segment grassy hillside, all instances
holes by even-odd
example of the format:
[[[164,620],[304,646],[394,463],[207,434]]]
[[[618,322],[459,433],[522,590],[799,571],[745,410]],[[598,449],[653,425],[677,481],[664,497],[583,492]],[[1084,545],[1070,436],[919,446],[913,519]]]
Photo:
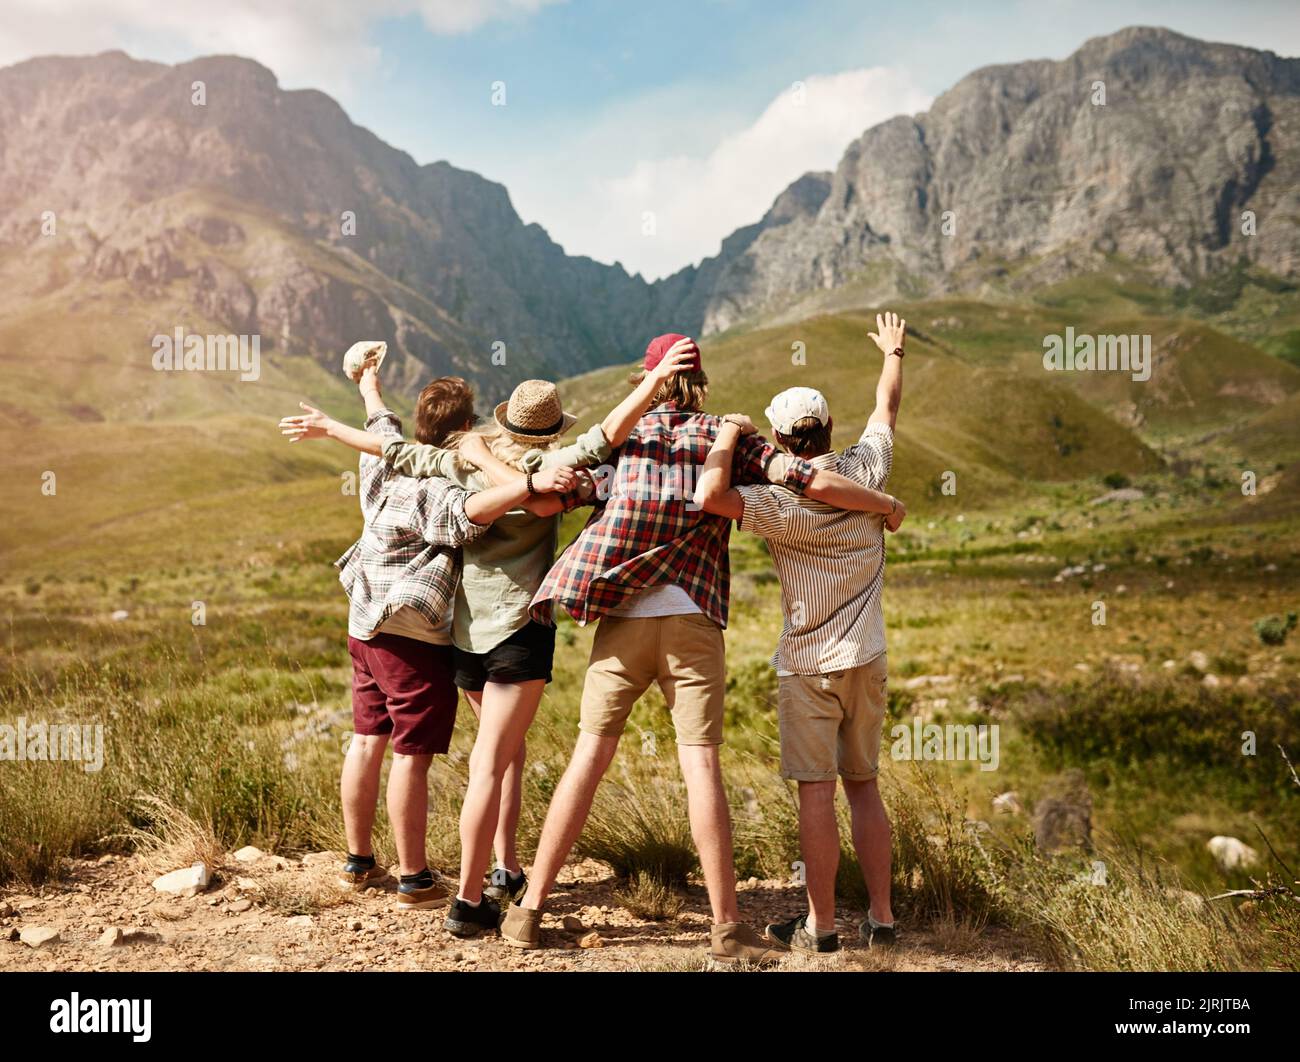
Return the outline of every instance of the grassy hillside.
[[[1182,389],[1144,422],[1122,419],[1123,394],[1030,364],[1054,310],[948,300],[903,307],[917,334],[910,349],[892,488],[910,501],[909,523],[891,541],[886,603],[892,673],[889,727],[927,722],[1000,726],[1000,765],[987,773],[971,762],[885,763],[885,788],[895,825],[897,906],[911,925],[1012,932],[1051,965],[1092,969],[1294,967],[1300,930],[1284,900],[1240,905],[1202,897],[1282,878],[1259,833],[1290,867],[1300,862],[1300,798],[1276,746],[1298,753],[1296,635],[1266,642],[1257,625],[1300,609],[1296,392],[1292,369],[1201,323],[1159,318],[1186,341],[1170,347]],[[37,334],[10,336],[0,354],[20,380],[3,430],[5,523],[0,529],[0,606],[8,650],[0,659],[1,717],[106,723],[107,769],[92,776],[71,765],[32,763],[0,768],[0,876],[38,885],[59,872],[64,855],[128,848],[132,829],[167,831],[138,804],[145,793],[196,823],[225,851],[247,842],[286,851],[338,846],[337,753],[350,727],[344,599],[330,564],[359,530],[356,496],[343,492],[354,455],[329,443],[286,444],[274,429],[305,384],[335,412],[360,421],[357,397],[319,368],[286,368],[283,391],[182,380],[183,401],[152,373],[87,381],[86,404],[130,392],[106,419],[73,420],[40,377]],[[780,881],[799,854],[790,791],[774,772],[777,732],[769,657],[780,627],[779,588],[760,542],[734,534],[725,769],[736,821],[738,872]],[[850,443],[870,410],[879,363],[866,314],[846,313],[705,341],[713,410],[761,413],[774,390],[809,382],[829,395],[839,444]],[[671,889],[696,888],[692,854],[675,825],[685,820],[682,789],[670,757],[647,758],[626,741],[579,851],[630,874],[672,858]],[[556,672],[531,739],[521,841],[527,854],[571,744],[591,631],[561,622]],[[436,769],[429,852],[445,868],[456,861],[456,818],[474,726],[465,712],[451,757]],[[1066,786],[1084,786],[1091,809],[1088,843],[1048,855],[1035,846],[1033,816]],[[563,382],[565,399],[589,425],[626,392],[626,366]],[[1204,848],[1214,834],[1236,835],[1262,853],[1255,868],[1223,871]],[[662,697],[653,691],[636,708],[632,726],[672,745]],[[848,913],[865,903],[855,865],[846,853],[841,899]],[[1110,886],[1091,893],[1077,883],[1095,858],[1107,862]],[[992,797],[1015,791],[1025,813],[996,815]],[[1258,495],[1242,496],[1241,468],[1258,471]],[[938,490],[943,471],[957,473],[956,496]],[[83,330],[97,318],[89,312],[62,325]],[[1243,756],[1242,733],[1256,735],[1257,753]],[[60,322],[49,316],[40,335],[59,337]],[[1105,497],[1121,481],[1141,493]],[[75,388],[78,372],[52,368]],[[51,470],[57,493],[40,491]]]

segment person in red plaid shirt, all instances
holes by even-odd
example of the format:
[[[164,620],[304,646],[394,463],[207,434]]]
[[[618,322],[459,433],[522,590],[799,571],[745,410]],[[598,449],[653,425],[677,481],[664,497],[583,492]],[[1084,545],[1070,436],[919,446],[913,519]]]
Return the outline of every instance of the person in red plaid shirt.
[[[739,919],[730,820],[720,769],[725,683],[724,628],[728,619],[730,522],[704,512],[693,502],[695,471],[704,465],[723,420],[702,412],[708,380],[697,357],[693,364],[669,377],[652,408],[640,420],[618,452],[615,465],[599,486],[597,511],[553,567],[533,599],[532,616],[551,623],[556,602],[581,623],[599,620],[584,688],[578,744],[549,808],[525,896],[508,908],[500,932],[509,945],[534,949],[540,942],[540,909],[586,820],[597,787],[612,759],[634,704],[653,681],[659,685],[671,710],[688,798],[692,833],[698,849],[713,912],[711,953],[717,960],[767,963],[778,957],[776,947]],[[733,474],[738,484],[773,482],[842,508],[867,509],[876,504],[873,494],[842,475],[781,452],[754,434],[738,444]],[[643,369],[651,372],[681,335],[659,335],[647,348]]]

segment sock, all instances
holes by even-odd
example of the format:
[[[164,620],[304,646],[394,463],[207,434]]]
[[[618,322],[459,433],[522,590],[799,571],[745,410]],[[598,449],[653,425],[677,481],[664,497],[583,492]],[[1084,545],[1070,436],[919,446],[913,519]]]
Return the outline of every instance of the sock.
[[[814,923],[812,914],[810,912],[805,920],[805,930],[820,939],[823,939],[834,935],[835,931],[833,928],[829,930],[821,930]]]
[[[419,888],[427,888],[433,886],[433,878],[430,869],[426,867],[420,871],[414,874],[400,876],[400,883],[406,885],[414,885]]]
[[[479,907],[482,901],[470,901],[466,899],[458,894],[456,900],[460,903],[472,908],[476,908]]]
[[[375,858],[373,854],[366,856],[357,855],[349,852],[347,858],[348,862],[360,865],[368,868],[375,866]]]

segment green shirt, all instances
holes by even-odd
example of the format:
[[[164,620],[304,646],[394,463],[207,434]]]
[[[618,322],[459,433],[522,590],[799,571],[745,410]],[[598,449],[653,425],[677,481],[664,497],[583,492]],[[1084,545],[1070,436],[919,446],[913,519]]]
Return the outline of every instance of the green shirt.
[[[514,509],[496,521],[482,536],[464,545],[462,575],[455,594],[451,640],[462,650],[478,654],[486,653],[529,622],[529,604],[555,559],[560,516],[540,517],[523,509]],[[440,475],[470,490],[483,490],[493,485],[482,473],[460,467],[455,451],[394,439],[384,445],[384,459],[400,474],[423,478]],[[598,423],[567,446],[548,450],[534,449],[525,454],[520,464],[527,473],[558,466],[583,467],[598,464],[610,456],[611,447]]]

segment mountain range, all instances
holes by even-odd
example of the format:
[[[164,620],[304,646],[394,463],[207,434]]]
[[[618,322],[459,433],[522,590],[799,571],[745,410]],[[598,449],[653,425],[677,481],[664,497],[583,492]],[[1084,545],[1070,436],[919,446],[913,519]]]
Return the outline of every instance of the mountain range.
[[[260,410],[309,385],[333,395],[340,352],[357,337],[387,340],[391,386],[408,395],[431,374],[456,371],[497,395],[528,374],[565,377],[635,358],[648,336],[669,328],[704,335],[907,298],[968,294],[1015,299],[1056,283],[1118,269],[1162,291],[1198,293],[1223,281],[1290,286],[1300,255],[1300,61],[1143,27],[1089,41],[1067,59],[986,67],[962,79],[924,114],[897,117],[863,132],[831,173],[808,173],[783,190],[763,218],[725,238],[717,255],[652,284],[615,266],[568,254],[538,225],[521,222],[503,186],[444,161],[423,165],[352,122],[338,104],[319,91],[283,91],[271,71],[247,59],[217,55],[169,67],[114,52],[88,57],[35,59],[0,70],[0,355],[21,370],[56,347],[52,392],[0,407],[21,419],[136,419],[189,414],[212,402]],[[228,402],[188,380],[146,381],[151,337],[178,328],[260,336],[268,370],[259,396],[225,387]]]

